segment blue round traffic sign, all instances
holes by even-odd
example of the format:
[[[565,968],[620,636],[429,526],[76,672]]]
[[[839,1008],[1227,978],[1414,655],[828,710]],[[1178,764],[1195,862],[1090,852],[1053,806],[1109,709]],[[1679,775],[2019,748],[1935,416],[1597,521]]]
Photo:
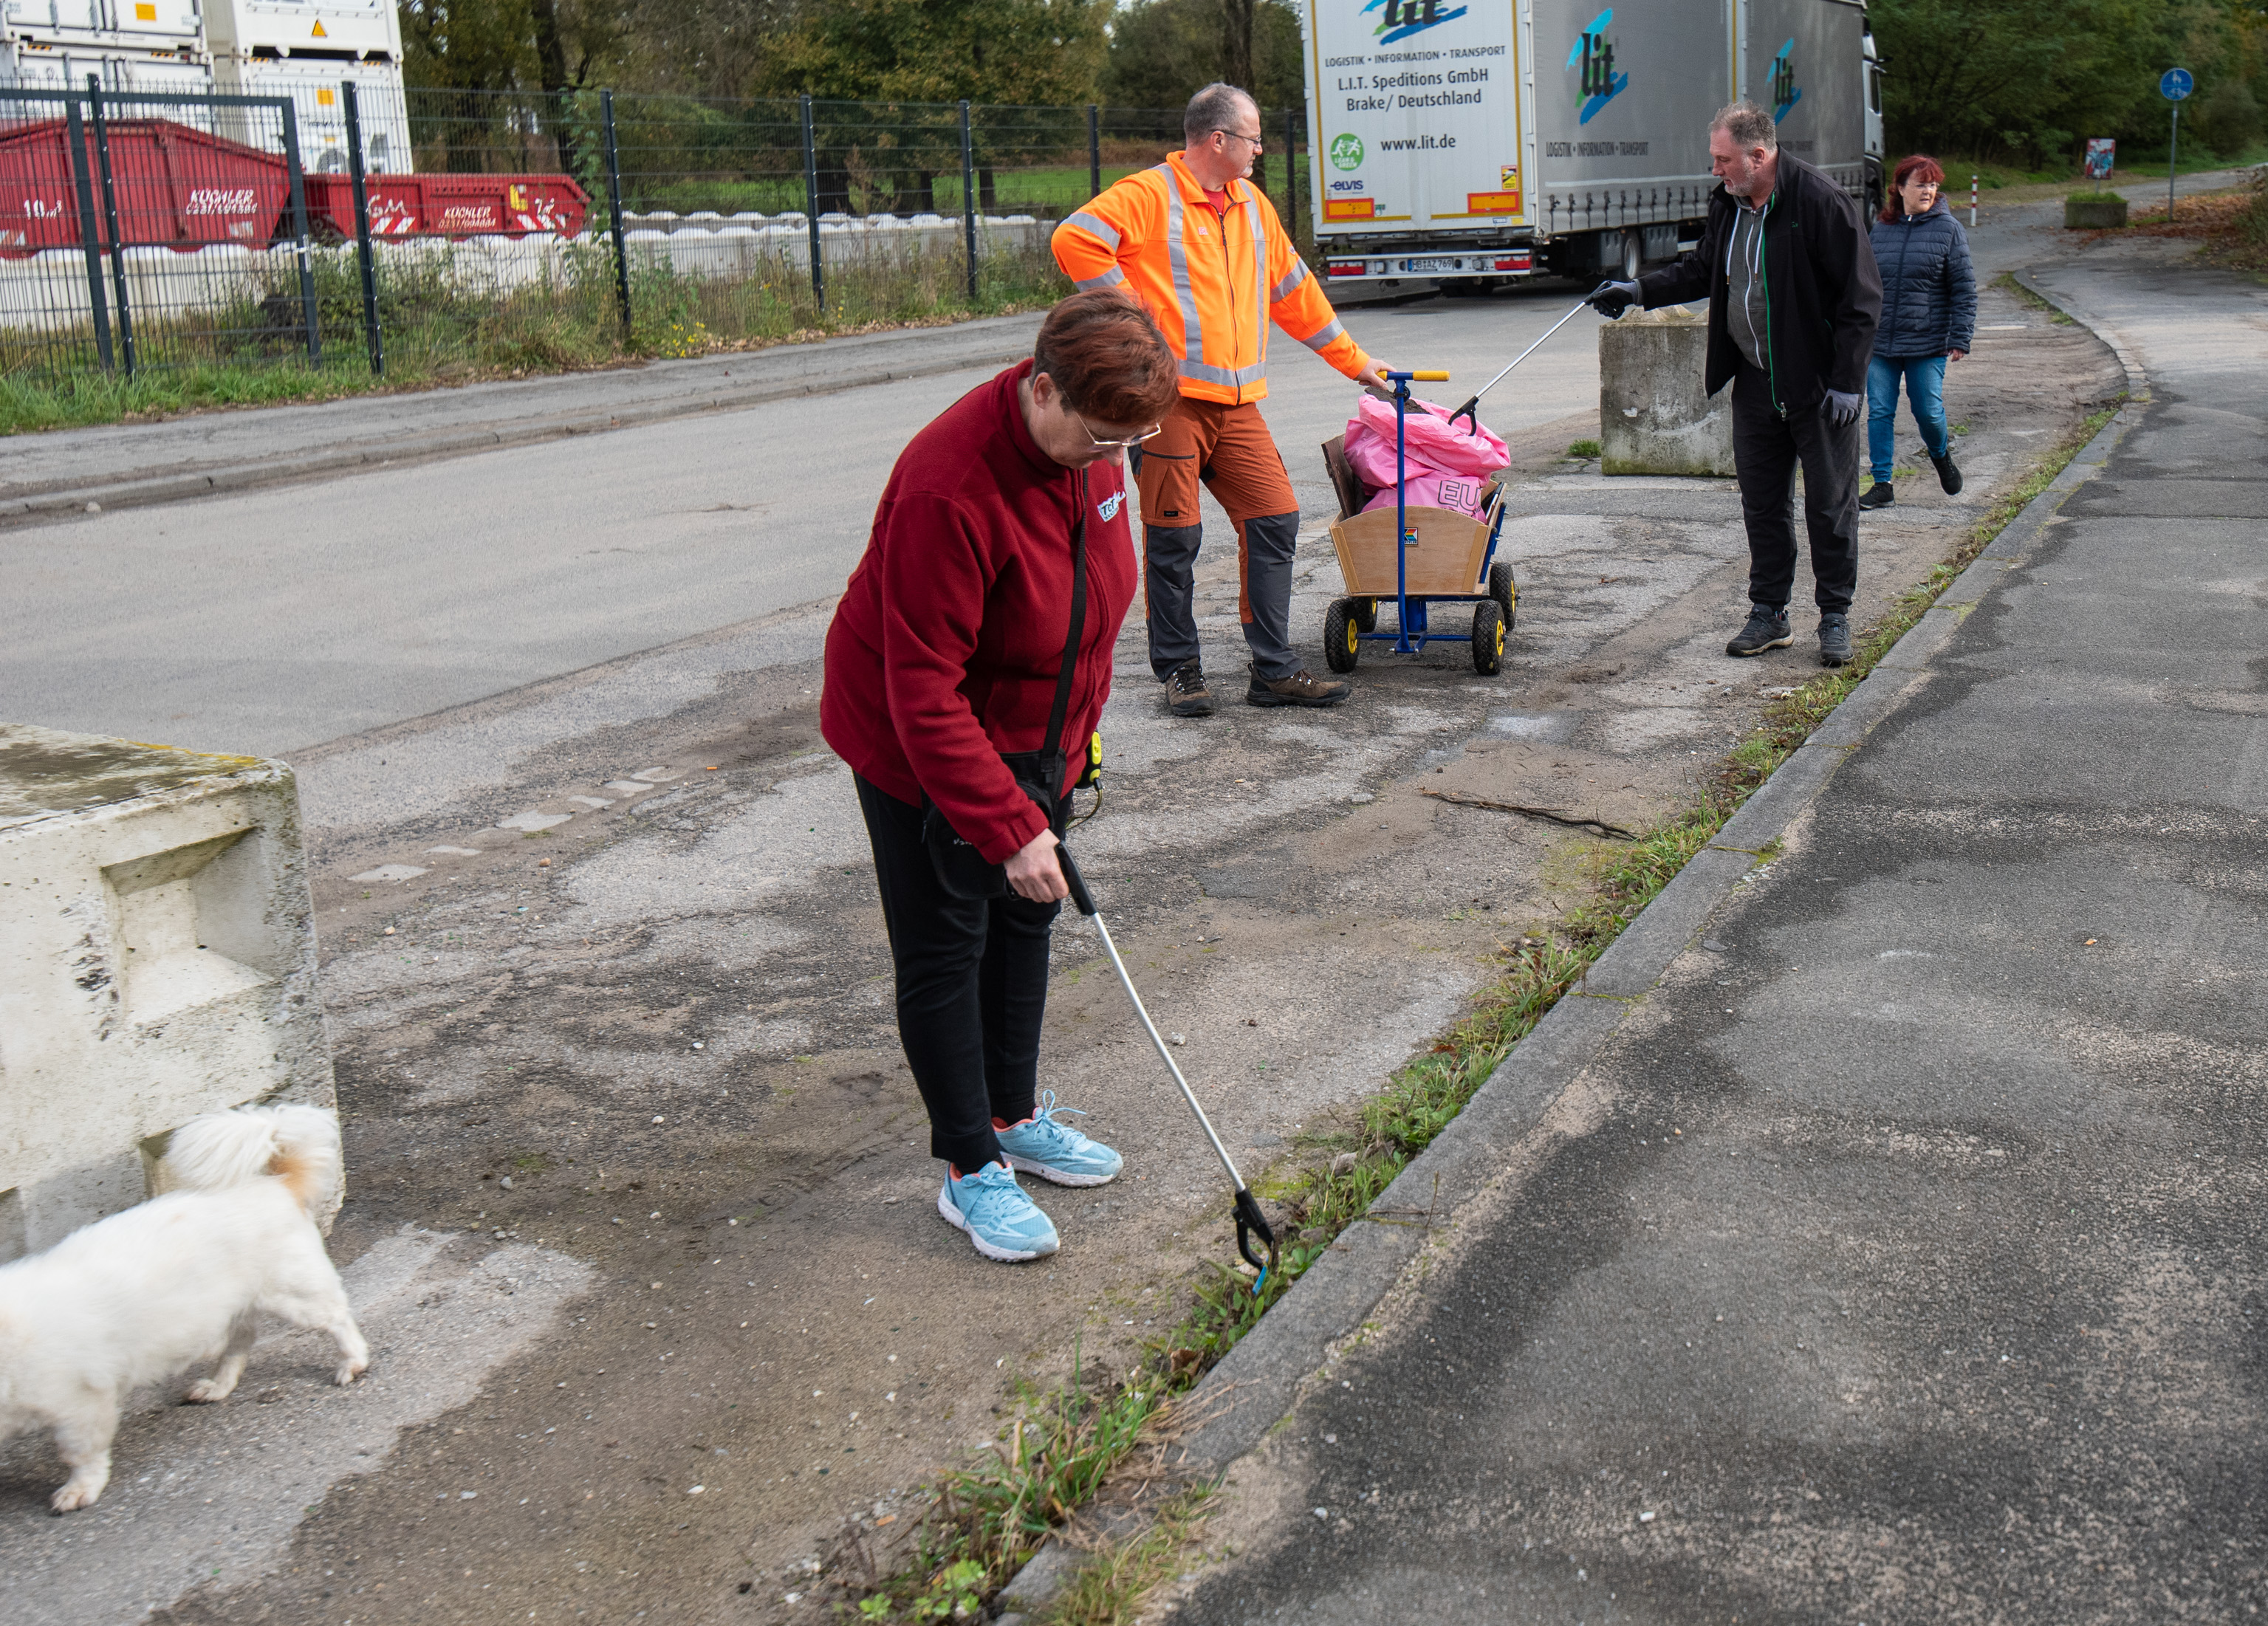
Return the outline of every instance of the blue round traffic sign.
[[[2188,70],[2177,67],[2166,71],[2160,81],[2160,90],[2164,98],[2177,102],[2189,97],[2194,89],[2192,77]]]

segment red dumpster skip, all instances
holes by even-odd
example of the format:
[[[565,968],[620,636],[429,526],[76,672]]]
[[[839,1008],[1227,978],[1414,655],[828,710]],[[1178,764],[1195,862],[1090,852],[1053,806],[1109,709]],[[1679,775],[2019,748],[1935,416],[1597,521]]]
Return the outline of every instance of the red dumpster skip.
[[[571,178],[563,174],[484,174],[441,173],[368,175],[366,180],[373,235],[385,238],[437,236],[453,238],[493,234],[518,237],[541,232],[571,237],[581,233],[588,213],[589,195]],[[310,215],[343,238],[355,233],[350,178],[327,173],[306,176]]]
[[[289,203],[289,180],[284,158],[166,120],[118,120],[108,123],[108,142],[122,245],[193,250],[213,243],[266,246]],[[0,128],[0,256],[20,259],[42,249],[76,247],[83,242],[77,196],[69,157],[66,123],[55,120]],[[86,132],[85,173],[95,212],[98,239],[107,248],[110,240],[92,129]]]

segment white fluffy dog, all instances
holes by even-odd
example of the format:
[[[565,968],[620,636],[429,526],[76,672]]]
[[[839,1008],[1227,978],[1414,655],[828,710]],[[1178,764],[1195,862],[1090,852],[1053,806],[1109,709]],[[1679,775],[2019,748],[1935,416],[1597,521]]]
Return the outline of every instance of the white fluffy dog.
[[[44,1254],[0,1267],[0,1439],[25,1427],[49,1426],[70,1475],[51,1499],[58,1513],[92,1505],[106,1487],[121,1406],[136,1386],[166,1380],[198,1361],[217,1360],[213,1373],[187,1389],[189,1402],[221,1402],[241,1378],[261,1313],[331,1334],[340,1356],[334,1380],[347,1385],[366,1368],[369,1352],[311,1213],[338,1188],[341,1139],[335,1115],[310,1106],[279,1106],[215,1113],[193,1119],[173,1134],[161,1168],[166,1194],[76,1232]]]

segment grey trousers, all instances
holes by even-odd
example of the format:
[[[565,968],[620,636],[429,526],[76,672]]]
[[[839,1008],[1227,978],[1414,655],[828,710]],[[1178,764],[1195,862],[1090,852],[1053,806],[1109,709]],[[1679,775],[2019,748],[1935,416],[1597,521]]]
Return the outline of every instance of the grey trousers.
[[[1240,615],[1255,667],[1263,679],[1279,680],[1295,675],[1304,665],[1290,644],[1289,603],[1299,523],[1297,511],[1248,519],[1239,527]],[[1194,570],[1202,537],[1202,526],[1165,527],[1145,526],[1145,584],[1151,665],[1160,681],[1200,652],[1193,602]]]

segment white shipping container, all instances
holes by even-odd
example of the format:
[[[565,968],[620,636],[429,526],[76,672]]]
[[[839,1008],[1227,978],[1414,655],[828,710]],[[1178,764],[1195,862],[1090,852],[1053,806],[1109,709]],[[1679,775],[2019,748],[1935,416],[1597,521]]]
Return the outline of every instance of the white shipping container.
[[[202,35],[198,0],[0,0],[0,18],[11,37],[79,42],[116,43],[144,50],[164,44],[195,46]]]
[[[153,93],[203,96],[214,89],[210,66],[196,55],[11,40],[0,43],[0,87],[84,92],[90,74],[99,77],[104,91],[125,97]],[[210,130],[212,121],[204,107],[129,105],[111,110],[113,117],[160,116]],[[10,117],[39,119],[62,116],[62,104],[18,104],[9,111]]]
[[[402,52],[399,22],[392,0],[205,0],[207,39],[216,57],[328,56],[333,61],[362,60],[399,64]]]
[[[345,63],[320,58],[261,59],[223,56],[213,65],[217,85],[225,93],[288,97],[294,106],[302,166],[310,173],[345,173],[349,167],[342,85],[350,79],[356,85],[365,170],[372,173],[409,173],[412,164],[402,75],[397,63]],[[247,133],[234,136],[249,143],[280,148],[276,141]]]

